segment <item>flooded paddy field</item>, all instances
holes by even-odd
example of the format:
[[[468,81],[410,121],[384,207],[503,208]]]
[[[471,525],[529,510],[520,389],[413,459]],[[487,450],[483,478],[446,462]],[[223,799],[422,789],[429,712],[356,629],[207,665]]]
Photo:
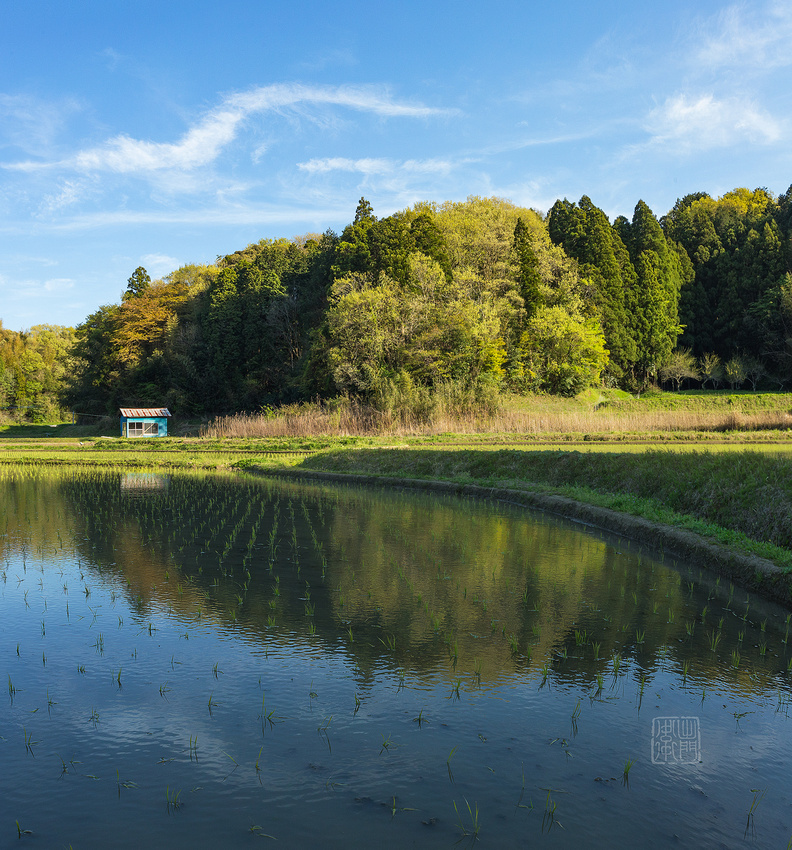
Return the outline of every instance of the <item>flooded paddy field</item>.
[[[679,564],[593,529],[505,504],[407,492],[220,476],[3,467],[0,471],[0,669],[4,704],[0,714],[0,847],[250,846],[511,847],[786,847],[792,835],[792,796],[787,777],[792,757],[790,616],[784,611],[689,564]]]

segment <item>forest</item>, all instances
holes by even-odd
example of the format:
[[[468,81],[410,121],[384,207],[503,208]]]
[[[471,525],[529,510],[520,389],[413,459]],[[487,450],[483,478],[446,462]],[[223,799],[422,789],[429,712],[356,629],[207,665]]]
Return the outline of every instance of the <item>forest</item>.
[[[638,392],[659,383],[678,389],[683,385],[780,388],[792,386],[792,187],[779,197],[765,189],[736,189],[716,199],[703,192],[687,195],[660,219],[640,200],[630,220],[622,215],[613,221],[587,197],[556,202],[546,216],[498,198],[469,197],[465,202],[422,203],[381,219],[362,197],[350,224],[340,233],[307,234],[293,239],[263,239],[209,265],[187,265],[156,281],[141,267],[133,272],[119,302],[102,306],[75,329],[43,325],[19,333],[0,327],[0,407],[5,415],[45,422],[64,409],[92,415],[114,414],[121,405],[166,406],[184,417],[260,410],[302,400],[352,399],[378,410],[409,410],[414,417],[429,416],[439,399],[450,409],[496,408],[502,395],[541,392],[572,396],[589,386],[602,385]]]

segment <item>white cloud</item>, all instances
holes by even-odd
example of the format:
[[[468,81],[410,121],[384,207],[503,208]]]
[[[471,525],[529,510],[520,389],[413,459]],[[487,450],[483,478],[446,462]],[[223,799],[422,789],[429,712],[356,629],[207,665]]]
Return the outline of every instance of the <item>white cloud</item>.
[[[0,288],[3,292],[5,298],[15,301],[29,301],[58,294],[74,288],[74,281],[69,278],[53,278],[43,281],[32,279],[19,279],[12,281],[0,274]]]
[[[141,257],[141,264],[145,267],[152,279],[156,279],[161,278],[179,267],[183,264],[176,258],[161,254],[147,254]]]
[[[40,206],[39,214],[50,214],[66,207],[73,205],[82,199],[84,194],[84,184],[78,181],[67,180],[61,186],[59,191],[55,194],[45,195]]]
[[[223,149],[235,139],[243,122],[253,115],[269,111],[297,110],[312,106],[337,106],[385,117],[428,117],[448,111],[393,100],[388,94],[370,88],[342,87],[315,87],[279,84],[237,93],[227,96],[220,105],[206,114],[175,143],[163,143],[137,139],[124,134],[114,137],[100,146],[81,151],[71,158],[58,163],[24,162],[8,164],[3,167],[24,171],[32,171],[55,166],[67,167],[84,172],[147,173],[171,169],[188,170],[207,165],[214,161]]]
[[[397,161],[385,158],[363,158],[355,160],[341,157],[312,159],[303,163],[298,163],[298,168],[312,174],[322,174],[337,171],[357,172],[366,175],[377,175],[392,174],[398,172],[405,172],[426,174],[431,173],[449,173],[454,166],[450,161],[437,159]]]
[[[79,104],[71,98],[58,102],[50,102],[26,95],[10,95],[0,93],[0,146],[4,142],[24,150],[28,155],[47,156],[66,119],[80,110]]]
[[[697,55],[698,61],[706,67],[713,70],[725,67],[746,66],[767,70],[792,64],[792,52],[789,47],[792,40],[792,5],[786,0],[764,4],[734,5],[724,9],[715,20],[705,22],[698,34],[701,46]]]
[[[74,285],[74,281],[68,278],[54,278],[44,282],[43,288],[46,293],[56,293],[72,289]]]
[[[39,226],[39,232],[52,232],[57,233],[90,230],[100,228],[156,225],[160,226],[179,225],[211,226],[278,225],[285,223],[326,227],[328,222],[346,222],[351,214],[348,206],[333,207],[329,206],[312,208],[298,207],[226,206],[209,208],[201,206],[200,208],[188,208],[163,211],[126,209],[85,214]],[[22,232],[16,224],[5,225],[0,221],[0,232],[11,233]]]
[[[119,173],[133,173],[175,168],[180,169],[189,169],[212,162],[218,155],[221,149],[235,138],[238,125],[245,115],[239,110],[218,109],[209,114],[196,126],[192,128],[176,143],[157,143],[134,139],[128,136],[122,135],[108,141],[104,146],[80,152],[72,161],[73,166],[82,171],[111,171]]]
[[[685,94],[678,94],[670,98],[650,113],[646,122],[646,128],[651,135],[650,145],[655,147],[670,148],[682,153],[699,152],[720,147],[726,147],[747,141],[754,144],[768,144],[778,141],[782,134],[781,125],[771,116],[747,100],[739,98],[718,99],[710,93],[692,97]]]
[[[313,159],[303,163],[298,163],[298,168],[312,174],[322,174],[337,171],[357,172],[365,174],[380,174],[393,172],[395,166],[392,160],[367,158],[355,160],[339,157]]]

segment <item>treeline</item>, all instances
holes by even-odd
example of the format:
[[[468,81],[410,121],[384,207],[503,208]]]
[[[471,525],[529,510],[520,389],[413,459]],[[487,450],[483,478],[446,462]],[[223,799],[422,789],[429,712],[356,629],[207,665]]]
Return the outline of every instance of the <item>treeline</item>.
[[[379,408],[428,415],[439,400],[455,409],[497,404],[498,392],[536,390],[572,394],[599,380],[608,363],[607,347],[589,283],[579,272],[577,263],[551,242],[543,219],[535,212],[499,199],[472,198],[463,203],[423,204],[380,220],[362,198],[353,221],[339,236],[331,232],[288,240],[264,240],[206,266],[187,266],[160,281],[150,282],[143,268],[135,272],[120,303],[101,308],[76,329],[73,353],[78,367],[65,395],[70,406],[87,413],[112,410],[123,404],[165,404],[181,413],[228,412],[309,398],[353,397]]]
[[[36,422],[47,422],[56,420],[61,414],[61,404],[66,378],[73,370],[73,360],[70,354],[74,339],[73,328],[45,325],[38,325],[25,332],[15,332],[4,328],[0,320],[0,419],[23,419]]]
[[[579,202],[557,201],[546,217],[501,199],[471,198],[462,203],[421,204],[379,220],[364,198],[343,233],[310,234],[291,240],[263,240],[207,266],[185,266],[160,281],[151,281],[142,267],[134,272],[120,303],[101,307],[76,329],[60,401],[83,413],[105,413],[124,405],[167,405],[183,415],[258,410],[268,405],[313,398],[350,397],[382,410],[429,417],[438,403],[455,410],[497,405],[499,393],[541,391],[569,395],[600,382],[636,391],[664,378],[678,385],[686,378],[784,387],[792,382],[792,188],[778,199],[765,190],[735,190],[717,200],[701,193],[684,197],[660,221],[641,200],[631,217],[612,221],[585,196]]]

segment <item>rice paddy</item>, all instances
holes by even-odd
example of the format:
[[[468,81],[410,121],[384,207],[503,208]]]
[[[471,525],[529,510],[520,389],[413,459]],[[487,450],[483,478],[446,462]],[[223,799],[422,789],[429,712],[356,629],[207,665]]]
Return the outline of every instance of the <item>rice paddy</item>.
[[[549,847],[786,846],[792,835],[792,794],[785,779],[792,752],[789,730],[792,685],[789,613],[689,564],[676,564],[619,538],[503,503],[357,487],[278,482],[227,475],[4,466],[0,470],[0,675],[8,687],[0,722],[0,846],[137,847],[156,841],[173,847],[261,845],[293,847],[515,846],[533,842]]]

